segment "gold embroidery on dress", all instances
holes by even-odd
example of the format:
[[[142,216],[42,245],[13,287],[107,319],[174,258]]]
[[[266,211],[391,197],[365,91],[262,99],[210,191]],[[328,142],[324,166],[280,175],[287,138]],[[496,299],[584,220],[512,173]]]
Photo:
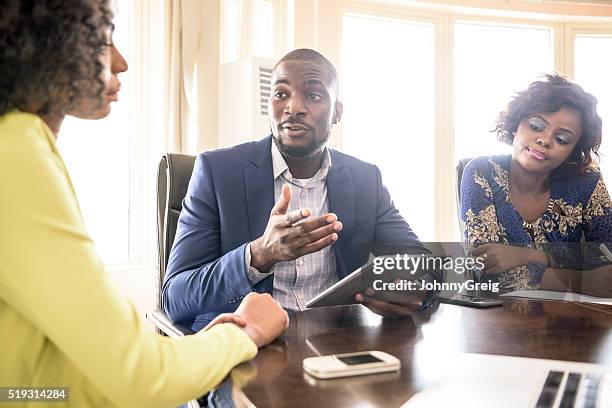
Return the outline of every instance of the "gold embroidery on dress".
[[[483,176],[476,172],[473,177],[474,178],[474,182],[480,186],[484,191],[486,197],[491,198],[493,197],[492,193],[492,189],[487,181]]]
[[[506,243],[506,235],[504,227],[498,223],[495,208],[493,204],[490,204],[476,215],[470,208],[466,213],[466,230],[468,233],[468,243],[471,244],[478,242],[497,242]]]
[[[539,222],[532,222],[533,228],[528,231],[532,231],[533,235],[532,237],[534,244],[541,244],[548,243],[548,239],[546,237],[545,232],[550,232],[553,228],[554,223],[551,222],[551,221],[540,218]]]
[[[584,218],[585,218],[585,222],[590,223],[593,216],[601,216],[605,215],[606,209],[612,208],[612,201],[603,181],[604,180],[600,177],[596,186],[586,206]]]
[[[568,235],[568,228],[575,228],[582,223],[582,214],[583,210],[582,203],[579,203],[575,206],[570,205],[562,199],[558,199],[553,201],[560,209],[562,213],[557,213],[559,216],[559,222],[558,229],[561,235],[566,236]],[[552,232],[554,228],[554,224],[552,222],[547,232]]]
[[[585,172],[600,172],[600,168],[598,164],[594,161],[591,161],[591,163],[585,167]]]
[[[507,196],[509,192],[508,187],[508,172],[504,169],[497,163],[491,159],[489,159],[489,163],[493,166],[495,172],[494,181],[506,192]]]
[[[528,266],[520,266],[514,268],[499,275],[500,290],[504,292],[520,290],[531,290],[536,289],[540,286],[529,283],[533,280],[533,275]]]

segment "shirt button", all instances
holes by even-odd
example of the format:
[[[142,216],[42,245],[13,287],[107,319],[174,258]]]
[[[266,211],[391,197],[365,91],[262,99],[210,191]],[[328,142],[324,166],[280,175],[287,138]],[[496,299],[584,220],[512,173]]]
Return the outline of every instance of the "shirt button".
[[[304,261],[301,257],[298,261],[298,264],[301,266],[303,266],[305,262]]]

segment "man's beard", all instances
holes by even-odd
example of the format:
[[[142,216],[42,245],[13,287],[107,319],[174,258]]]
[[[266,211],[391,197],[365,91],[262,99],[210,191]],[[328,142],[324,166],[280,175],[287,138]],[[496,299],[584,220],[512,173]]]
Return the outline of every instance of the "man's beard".
[[[272,136],[273,140],[281,154],[291,157],[296,158],[304,158],[309,157],[313,155],[320,150],[320,148],[326,144],[330,136],[330,132],[327,132],[323,139],[312,138],[309,144],[302,146],[290,146],[285,144],[281,139],[280,132],[277,136],[273,134]]]

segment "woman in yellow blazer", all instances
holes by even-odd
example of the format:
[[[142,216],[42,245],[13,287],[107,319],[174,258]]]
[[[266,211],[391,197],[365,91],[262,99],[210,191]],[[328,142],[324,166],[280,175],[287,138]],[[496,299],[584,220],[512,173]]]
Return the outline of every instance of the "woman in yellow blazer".
[[[258,348],[282,333],[288,324],[287,313],[268,295],[251,294],[245,298],[235,314],[222,316],[206,329],[194,335],[177,340],[155,334],[138,315],[133,305],[113,287],[85,229],[75,193],[55,143],[63,117],[68,113],[83,118],[99,118],[107,115],[120,87],[118,74],[127,69],[127,64],[111,42],[112,14],[106,1],[74,0],[70,2],[35,0],[8,0],[3,3],[0,19],[0,334],[0,387],[69,387],[69,402],[52,406],[97,407],[172,407],[204,394],[219,383],[235,365],[254,357]],[[27,402],[14,402],[6,406],[27,406]],[[37,407],[47,404],[30,403]]]

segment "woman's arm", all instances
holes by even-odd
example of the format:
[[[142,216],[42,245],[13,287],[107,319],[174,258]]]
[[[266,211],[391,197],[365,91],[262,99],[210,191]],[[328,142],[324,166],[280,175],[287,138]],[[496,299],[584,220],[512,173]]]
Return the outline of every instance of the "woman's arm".
[[[612,202],[600,172],[593,172],[594,177],[593,188],[583,212],[583,226],[585,235],[586,247],[583,266],[589,270],[579,271],[567,269],[547,268],[542,281],[542,288],[554,290],[568,290],[589,295],[603,297],[612,297],[612,264],[606,264],[599,249],[599,244],[612,241]]]
[[[462,177],[460,191],[461,220],[465,228],[464,237],[471,246],[476,246],[484,243],[493,242],[499,242],[502,238],[502,232],[498,222],[493,200],[493,194],[490,182],[486,176],[486,165],[485,158],[479,158],[470,162],[465,168]]]
[[[581,273],[578,271],[554,268],[546,268],[542,277],[541,286],[541,290],[548,290],[564,292],[577,290],[580,286],[580,281]]]
[[[13,136],[3,134],[0,149],[2,180],[0,184],[0,298],[48,339],[46,347],[59,349],[56,360],[39,360],[41,372],[48,363],[55,370],[71,370],[88,381],[117,406],[175,406],[205,393],[220,382],[236,364],[252,358],[256,353],[257,347],[242,330],[233,324],[220,324],[207,331],[176,340],[157,335],[146,326],[132,304],[112,285],[97,254],[93,243],[86,233],[75,196],[61,159],[52,151],[54,142],[41,136],[41,131]],[[72,394],[83,390],[71,389]]]
[[[583,213],[583,217],[585,237],[587,242],[603,243],[612,242],[612,201],[602,177],[597,171],[597,181],[588,201]]]

